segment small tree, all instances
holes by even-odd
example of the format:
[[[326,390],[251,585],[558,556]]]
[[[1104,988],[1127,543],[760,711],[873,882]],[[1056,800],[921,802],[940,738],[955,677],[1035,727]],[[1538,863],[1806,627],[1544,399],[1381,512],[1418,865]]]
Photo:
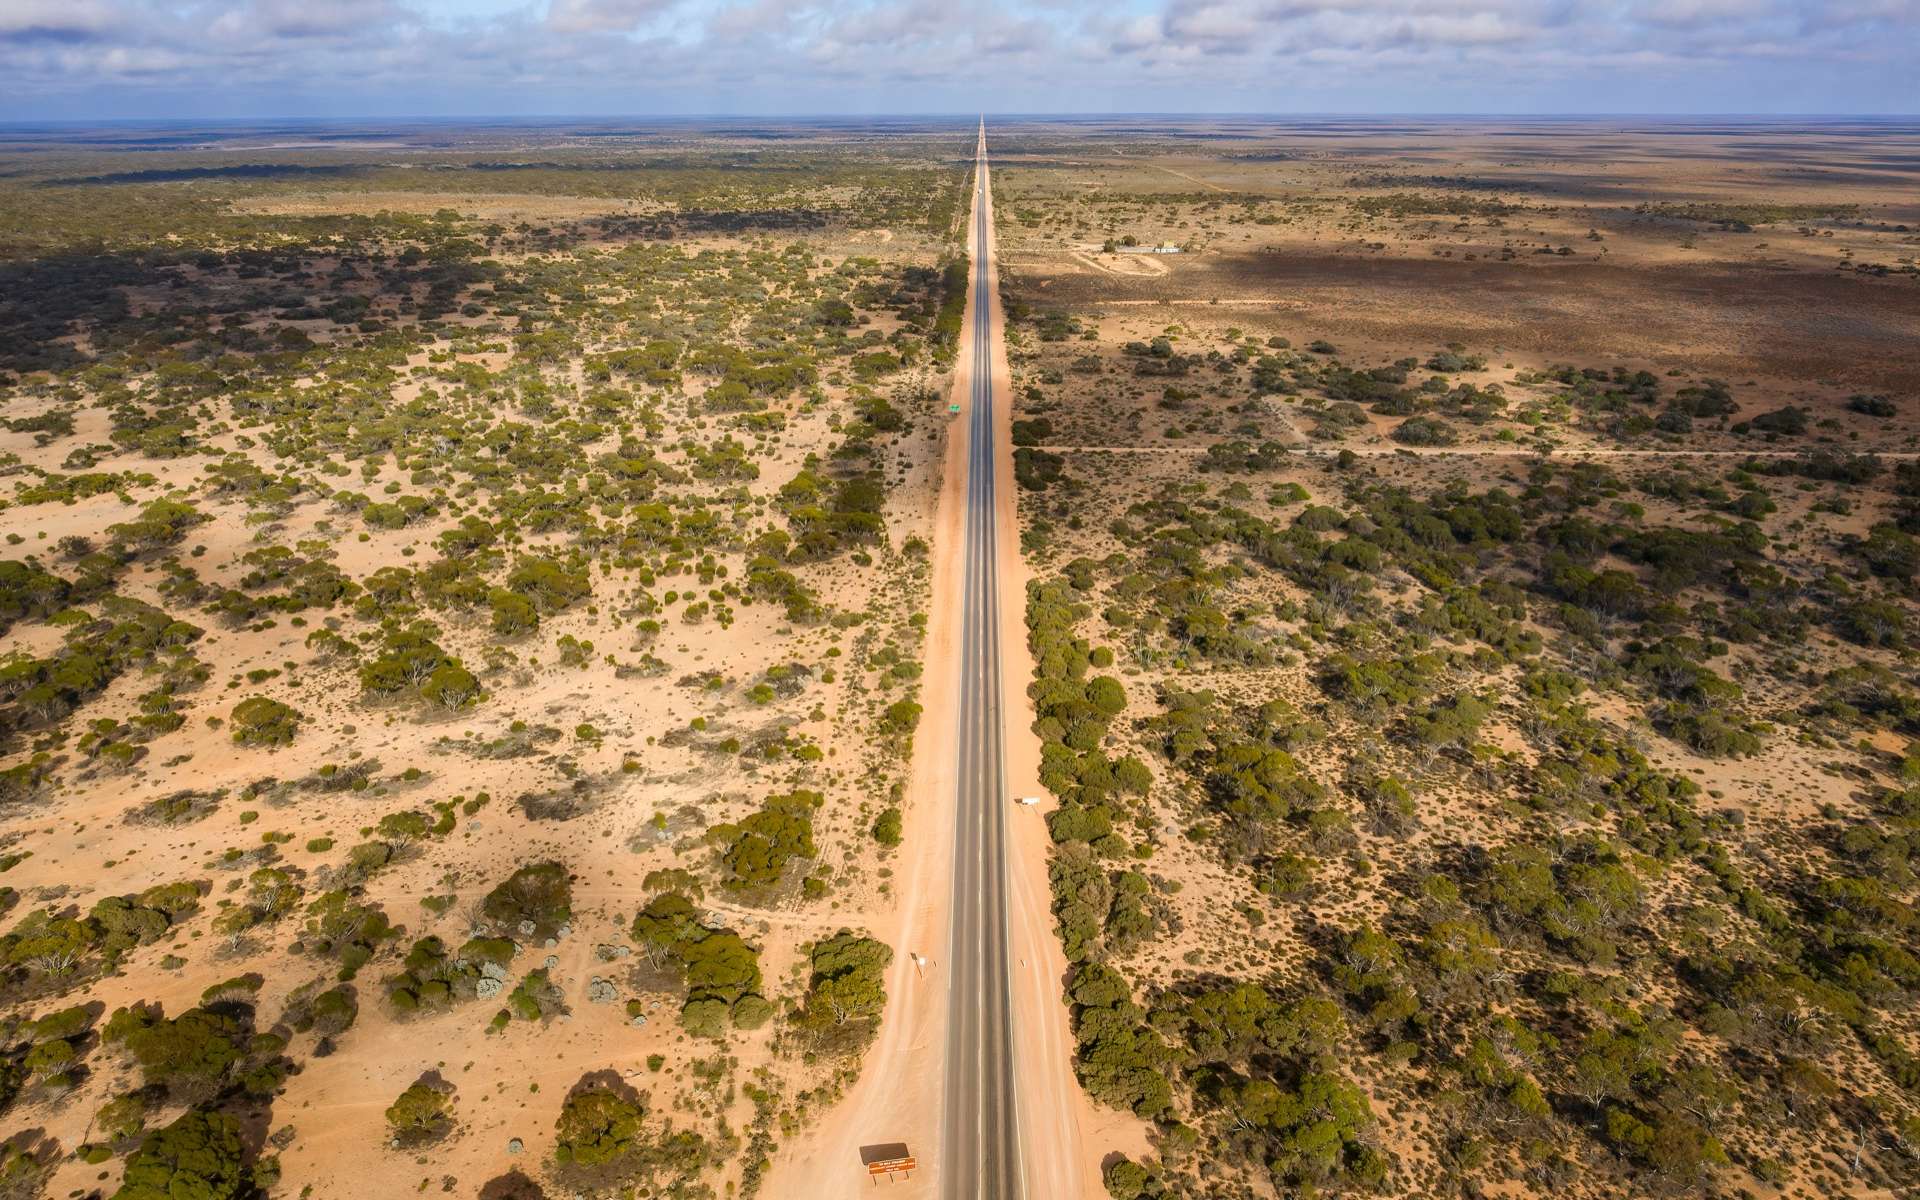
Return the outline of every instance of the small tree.
[[[281,746],[293,742],[302,716],[290,706],[267,697],[256,696],[243,701],[233,708],[230,718],[233,742],[245,745]]]
[[[477,701],[482,694],[478,679],[456,662],[449,662],[436,668],[421,687],[421,694],[431,702],[450,710],[463,708]]]
[[[695,995],[684,1003],[680,1016],[681,1024],[692,1036],[719,1038],[724,1034],[730,1008],[724,999],[709,995]]]
[[[624,1158],[636,1149],[646,1111],[641,1098],[615,1089],[609,1082],[593,1080],[583,1082],[566,1098],[557,1121],[555,1159],[560,1166],[592,1169],[606,1167]]]
[[[922,706],[914,701],[903,699],[888,706],[884,714],[884,725],[889,732],[898,735],[910,734],[916,726],[923,711]]]
[[[737,1000],[730,1011],[734,1026],[743,1030],[759,1029],[774,1015],[774,1008],[771,1002],[756,993],[750,993]]]
[[[492,615],[492,627],[494,632],[507,636],[517,635],[538,628],[540,613],[532,601],[516,592],[497,587],[489,596]]]
[[[885,971],[892,958],[892,950],[882,942],[844,931],[815,945],[810,955],[812,977],[799,1023],[822,1040],[859,1046],[878,1024],[885,1001]]]
[[[340,985],[314,996],[308,1015],[312,1030],[324,1038],[335,1037],[349,1029],[357,1017],[358,1009],[357,999],[352,989],[345,985]]]
[[[14,940],[8,955],[10,960],[49,975],[62,975],[72,970],[88,954],[94,939],[94,931],[89,922],[37,913],[22,921],[12,936]]]
[[[424,1081],[415,1082],[403,1091],[386,1111],[386,1120],[393,1131],[395,1145],[416,1146],[439,1140],[453,1128],[451,1091]]]
[[[1135,1200],[1147,1191],[1152,1179],[1148,1169],[1120,1155],[1104,1169],[1103,1178],[1108,1194],[1116,1200]]]
[[[684,944],[706,933],[699,924],[696,911],[691,900],[681,893],[669,891],[656,896],[635,916],[630,932],[650,961],[656,965],[677,959]]]
[[[103,1041],[122,1043],[140,1068],[147,1083],[164,1085],[178,1094],[205,1096],[219,1090],[246,1056],[247,1030],[231,1012],[193,1008],[170,1020],[157,1011],[136,1007],[116,1011],[103,1030]]]
[[[555,936],[571,917],[571,881],[566,868],[561,863],[549,861],[521,867],[488,894],[482,902],[482,913],[509,932],[544,940]]]
[[[245,1166],[245,1151],[240,1122],[229,1114],[193,1109],[160,1130],[149,1132],[128,1160],[123,1182],[113,1200],[233,1200],[247,1194],[252,1184]]]
[[[432,829],[432,822],[423,814],[414,810],[404,810],[386,815],[378,823],[377,832],[381,840],[397,852],[428,836]]]
[[[376,953],[382,943],[399,936],[400,931],[395,929],[377,904],[363,903],[345,891],[336,890],[322,894],[307,906],[302,943],[308,952],[336,959],[341,963],[339,979],[347,980]]]
[[[136,1090],[120,1095],[103,1105],[95,1115],[94,1126],[109,1142],[134,1138],[143,1133],[150,1106],[147,1096],[141,1091]]]

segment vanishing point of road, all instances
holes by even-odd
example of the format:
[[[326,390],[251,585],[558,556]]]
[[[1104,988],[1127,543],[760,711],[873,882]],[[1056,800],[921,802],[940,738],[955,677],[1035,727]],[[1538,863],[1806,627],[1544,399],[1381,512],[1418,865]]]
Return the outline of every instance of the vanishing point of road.
[[[1024,1194],[1019,1118],[1016,1104],[1007,904],[1006,821],[1008,806],[996,521],[997,514],[990,273],[993,267],[984,122],[977,143],[973,279],[972,386],[966,419],[970,424],[965,517],[959,721],[949,963],[949,1014],[945,1058],[941,1179],[944,1200],[1021,1200]]]

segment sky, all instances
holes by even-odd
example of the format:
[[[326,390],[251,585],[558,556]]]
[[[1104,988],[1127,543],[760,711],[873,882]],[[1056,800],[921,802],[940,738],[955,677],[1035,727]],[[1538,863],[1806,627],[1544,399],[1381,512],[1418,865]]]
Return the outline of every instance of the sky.
[[[0,121],[159,118],[925,114],[930,113],[1745,113],[1912,114],[1920,111],[1920,0],[1037,0],[187,0],[0,0]]]

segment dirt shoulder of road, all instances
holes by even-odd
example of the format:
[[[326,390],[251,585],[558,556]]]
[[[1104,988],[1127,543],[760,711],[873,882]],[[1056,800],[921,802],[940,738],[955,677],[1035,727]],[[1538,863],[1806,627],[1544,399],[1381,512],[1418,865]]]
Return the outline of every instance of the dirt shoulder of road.
[[[1044,817],[1056,804],[1039,782],[1040,741],[1032,731],[1035,717],[1026,685],[1035,675],[1025,631],[1026,590],[1030,575],[1021,553],[1013,463],[1012,420],[1015,393],[1008,357],[991,214],[991,177],[989,173],[989,245],[984,264],[991,293],[991,370],[995,397],[996,542],[999,560],[1004,735],[1007,752],[1007,786],[1013,796],[1045,796],[1043,805],[1015,810],[1007,846],[1012,1000],[1015,1014],[1015,1070],[1028,1197],[1101,1199],[1107,1195],[1101,1176],[1101,1157],[1118,1152],[1143,1158],[1147,1147],[1145,1126],[1126,1113],[1097,1109],[1079,1085],[1073,1069],[1074,1045],[1063,995],[1068,969],[1051,914],[1048,863],[1052,846]]]

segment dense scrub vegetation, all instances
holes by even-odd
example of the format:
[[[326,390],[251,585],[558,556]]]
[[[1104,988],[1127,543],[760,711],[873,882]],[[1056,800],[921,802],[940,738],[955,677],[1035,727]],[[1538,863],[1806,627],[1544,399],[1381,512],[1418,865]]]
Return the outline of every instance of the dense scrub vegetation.
[[[1899,1191],[1920,1179],[1915,879],[1906,864],[1916,775],[1910,653],[1916,527],[1909,463],[1840,444],[1833,419],[1799,405],[1755,410],[1726,382],[1570,366],[1475,382],[1491,365],[1462,346],[1358,369],[1333,344],[1175,325],[1159,338],[1073,346],[1061,311],[1036,309],[1016,323],[1024,548],[1037,568],[1026,609],[1042,781],[1053,794],[1051,878],[1079,1076],[1091,1097],[1148,1121],[1154,1157],[1106,1164],[1114,1197],[1553,1192],[1574,1195]],[[1574,436],[1645,452],[1576,462],[1511,450]],[[1178,452],[1137,458],[1045,449],[1161,436]],[[1667,457],[1693,430],[1711,454]],[[1863,397],[1855,418],[1899,411]]]
[[[1589,701],[1606,691],[1636,699],[1660,734],[1707,758],[1760,753],[1782,719],[1810,729],[1808,712],[1752,713],[1740,683],[1819,619],[1772,559],[1772,542],[1753,522],[1687,526],[1593,522],[1569,501],[1628,490],[1601,470],[1538,468],[1520,493],[1451,491],[1424,498],[1354,480],[1330,523],[1306,506],[1287,524],[1226,504],[1163,499],[1134,505],[1108,532],[1131,552],[1073,564],[1033,589],[1027,620],[1039,674],[1033,690],[1049,785],[1062,800],[1052,817],[1056,909],[1069,959],[1082,1079],[1095,1097],[1159,1121],[1168,1164],[1181,1163],[1195,1138],[1284,1182],[1375,1186],[1390,1170],[1365,1131],[1374,1119],[1366,1096],[1334,1065],[1338,1047],[1381,1055],[1368,1070],[1447,1081],[1530,1135],[1498,1147],[1461,1124],[1442,1146],[1475,1145],[1476,1163],[1541,1179],[1582,1157],[1547,1132],[1557,1124],[1594,1130],[1602,1151],[1653,1176],[1690,1183],[1738,1160],[1763,1173],[1797,1088],[1830,1095],[1839,1055],[1878,1061],[1870,1120],[1889,1149],[1918,1133],[1901,1043],[1916,986],[1910,874],[1863,876],[1839,854],[1820,872],[1748,860],[1737,813],[1705,807],[1694,779],[1662,769],[1595,715]],[[1175,971],[1139,998],[1114,964],[1137,959],[1169,897],[1139,861],[1158,857],[1158,820],[1137,799],[1164,773],[1188,839],[1282,905],[1312,901],[1333,857],[1366,869],[1427,826],[1430,797],[1466,784],[1504,807],[1477,819],[1499,835],[1435,854],[1405,879],[1403,900],[1356,924],[1307,925],[1308,968],[1280,986]],[[1098,613],[1136,666],[1156,667],[1158,715],[1138,717],[1126,742],[1159,752],[1159,768],[1113,757],[1111,718],[1137,704],[1112,678],[1089,675],[1095,651],[1079,633]],[[1267,668],[1301,662],[1316,691],[1295,703],[1260,689]],[[1783,1005],[1826,1030],[1811,1040],[1770,1027],[1765,1005]],[[1641,999],[1622,973],[1680,982],[1681,994]],[[1506,753],[1485,741],[1495,723],[1523,738],[1528,754]],[[1179,685],[1182,677],[1221,678],[1243,702]],[[1901,811],[1904,791],[1868,788],[1869,811]],[[1738,672],[1708,666],[1733,644],[1757,651]],[[1848,825],[1851,845],[1880,844],[1879,819]],[[1418,585],[1391,598],[1381,583],[1395,577]],[[1688,1046],[1680,1036],[1691,1024],[1710,1040]],[[1876,1170],[1907,1170],[1897,1149]],[[1220,1005],[1245,1032],[1224,1033]],[[1220,1037],[1241,1040],[1223,1062]],[[1272,902],[1247,902],[1250,921]]]

